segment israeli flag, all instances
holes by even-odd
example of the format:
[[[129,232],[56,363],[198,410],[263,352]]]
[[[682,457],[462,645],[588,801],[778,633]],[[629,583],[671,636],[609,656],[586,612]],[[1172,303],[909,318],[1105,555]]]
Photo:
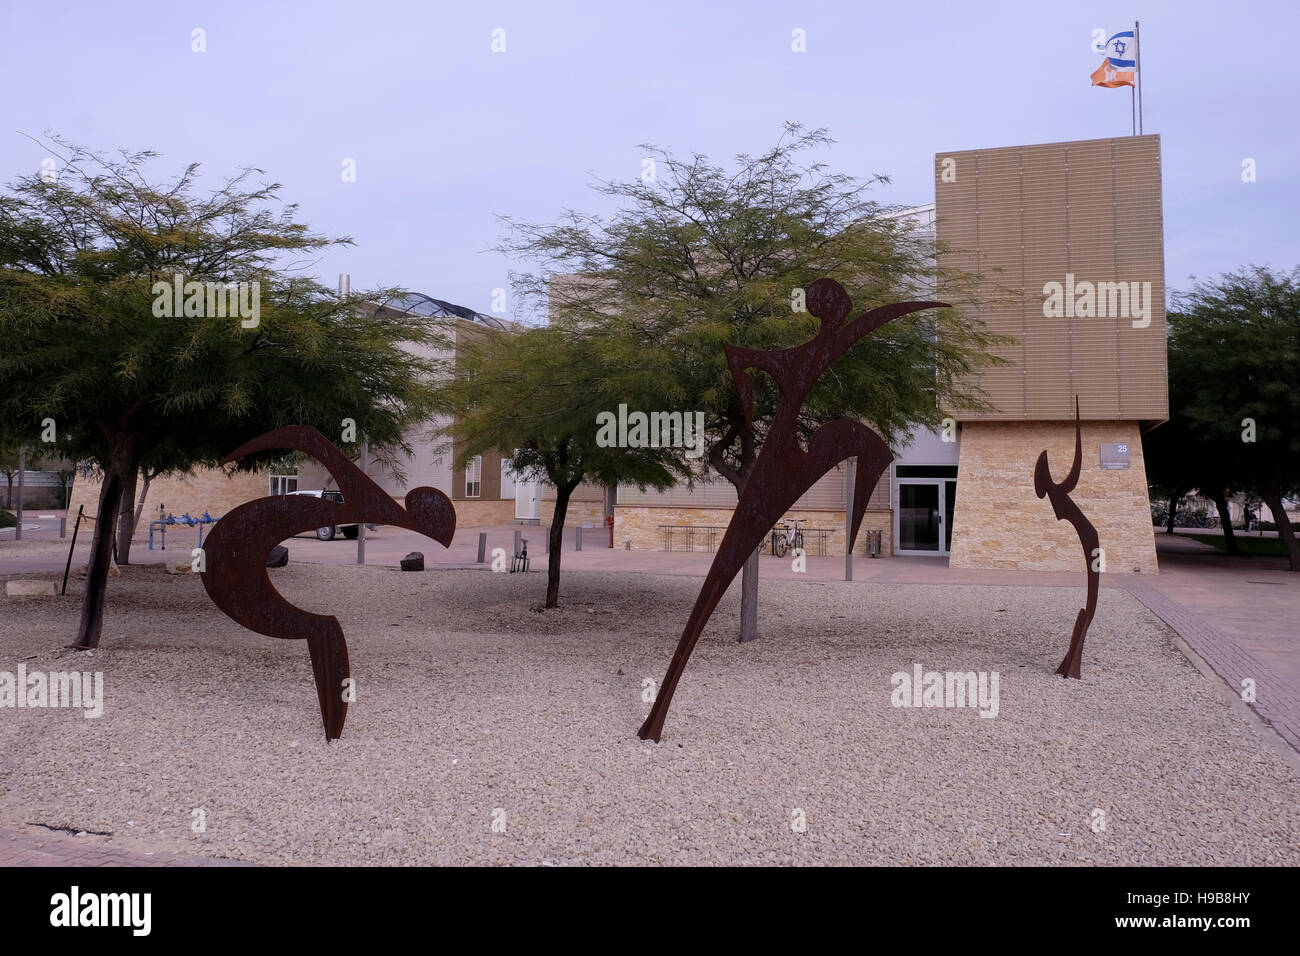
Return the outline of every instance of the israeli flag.
[[[1132,30],[1115,34],[1107,40],[1104,51],[1113,67],[1119,70],[1136,70],[1136,37]]]

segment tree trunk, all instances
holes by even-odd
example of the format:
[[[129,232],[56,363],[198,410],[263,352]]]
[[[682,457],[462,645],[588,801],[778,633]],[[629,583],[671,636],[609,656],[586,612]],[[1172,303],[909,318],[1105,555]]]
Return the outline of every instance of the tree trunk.
[[[576,484],[556,485],[556,502],[549,535],[550,541],[549,547],[547,587],[545,609],[558,607],[558,597],[564,524],[569,501]]]
[[[1216,491],[1213,499],[1219,512],[1221,526],[1224,532],[1226,551],[1230,554],[1238,554],[1238,549],[1235,539],[1225,491],[1221,489]]]
[[[1168,511],[1166,529],[1167,533],[1172,535],[1174,533],[1177,507],[1181,500],[1182,495],[1178,495],[1169,497]]]
[[[1280,494],[1270,488],[1263,496],[1272,513],[1279,537],[1283,542],[1287,552],[1290,571],[1295,572],[1300,571],[1300,545],[1297,541],[1293,527],[1287,514],[1284,509]]]
[[[142,479],[141,488],[133,519],[133,528],[137,528],[141,519],[147,495],[153,475],[147,468],[142,470]]]
[[[83,598],[79,628],[75,647],[80,650],[97,649],[100,641],[104,599],[114,535],[114,523],[118,513],[123,482],[117,473],[105,472],[92,539],[91,560],[86,579],[86,589]]]
[[[105,593],[114,541],[115,524],[121,507],[124,476],[133,475],[137,466],[133,442],[129,439],[110,436],[109,460],[105,463],[104,476],[92,540],[91,561],[87,574],[76,645],[77,649],[86,650],[98,647],[101,635]]]
[[[738,641],[742,643],[754,640],[759,636],[757,622],[758,604],[759,557],[761,549],[755,549],[744,565],[742,573],[741,608],[740,632]]]
[[[138,474],[133,467],[123,478],[116,532],[116,560],[119,565],[129,565],[131,543],[135,528],[134,503]]]

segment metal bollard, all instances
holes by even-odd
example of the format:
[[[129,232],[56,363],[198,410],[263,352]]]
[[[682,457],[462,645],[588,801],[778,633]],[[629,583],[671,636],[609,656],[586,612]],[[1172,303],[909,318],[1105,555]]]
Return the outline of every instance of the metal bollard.
[[[66,538],[66,516],[59,518],[59,538]]]
[[[481,532],[479,536],[477,556],[477,563],[484,563],[485,559],[487,536],[485,532]]]
[[[583,529],[580,524],[576,529],[576,540],[575,551],[582,551],[582,535]]]
[[[522,534],[521,530],[517,529],[514,532],[514,548],[512,553],[515,555],[519,555],[521,551],[521,540]]]

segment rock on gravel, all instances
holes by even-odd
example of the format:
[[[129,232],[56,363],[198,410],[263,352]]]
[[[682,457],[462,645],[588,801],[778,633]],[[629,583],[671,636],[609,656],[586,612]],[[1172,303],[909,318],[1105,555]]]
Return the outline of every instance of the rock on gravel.
[[[90,670],[104,673],[104,716],[91,721],[70,710],[0,710],[0,827],[42,824],[106,833],[109,845],[183,856],[206,855],[269,863],[384,864],[1134,864],[1295,865],[1300,862],[1300,780],[1214,684],[1177,653],[1168,630],[1125,592],[1105,588],[1085,652],[1082,682],[1056,677],[1083,589],[767,581],[762,584],[759,641],[737,644],[738,586],[725,597],[684,673],[659,746],[636,737],[700,583],[693,577],[566,572],[560,609],[531,614],[546,585],[539,577],[454,569],[412,576],[385,568],[294,564],[275,577],[287,599],[311,611],[338,615],[347,635],[356,692],[342,740],[325,744],[305,645],[246,632],[211,606],[198,580],[128,570],[109,587],[102,645],[92,658],[64,650],[77,622],[78,602],[28,602],[0,597],[0,670]],[[999,714],[984,719],[975,708],[895,708],[891,674],[925,671],[999,672]]]
[[[38,597],[57,596],[58,588],[55,582],[42,580],[8,580],[5,584],[6,595],[12,597]]]

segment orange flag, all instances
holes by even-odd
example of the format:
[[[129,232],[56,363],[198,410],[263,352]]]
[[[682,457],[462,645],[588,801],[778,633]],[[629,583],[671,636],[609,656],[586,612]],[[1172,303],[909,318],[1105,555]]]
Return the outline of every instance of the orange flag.
[[[1108,88],[1114,88],[1126,86],[1133,87],[1135,83],[1135,72],[1131,69],[1120,69],[1113,65],[1110,59],[1106,57],[1098,69],[1091,74],[1092,85]]]

